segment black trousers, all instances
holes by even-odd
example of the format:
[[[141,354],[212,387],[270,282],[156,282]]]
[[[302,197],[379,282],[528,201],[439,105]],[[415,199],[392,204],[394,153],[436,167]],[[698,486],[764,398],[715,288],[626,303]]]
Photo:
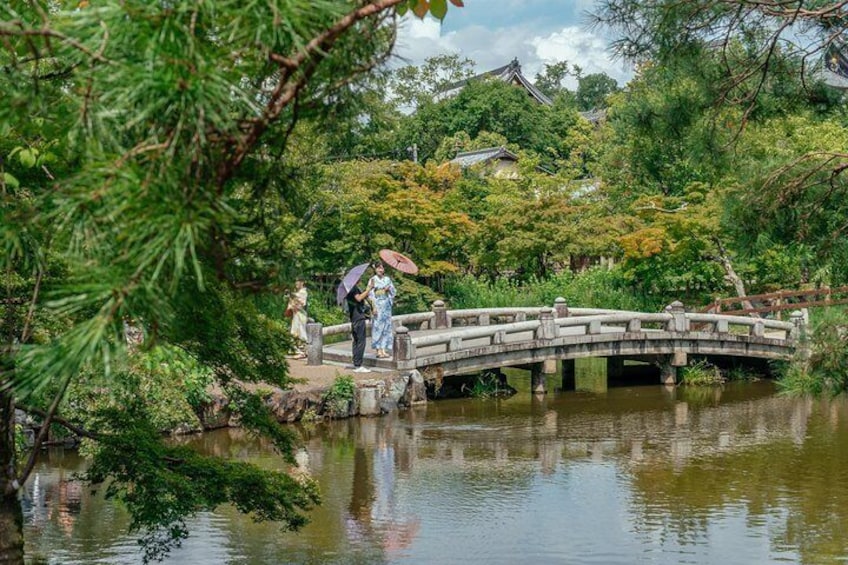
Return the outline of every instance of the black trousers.
[[[353,364],[355,368],[362,366],[366,342],[366,322],[364,318],[356,321],[352,322],[352,326],[353,344],[352,348],[353,358]]]

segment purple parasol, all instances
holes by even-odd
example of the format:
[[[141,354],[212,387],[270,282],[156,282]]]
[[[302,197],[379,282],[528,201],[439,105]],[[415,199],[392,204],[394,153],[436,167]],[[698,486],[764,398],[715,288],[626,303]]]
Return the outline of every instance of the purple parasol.
[[[350,291],[359,281],[362,276],[369,267],[370,263],[363,263],[352,268],[345,274],[341,282],[337,288],[337,304],[341,305]]]

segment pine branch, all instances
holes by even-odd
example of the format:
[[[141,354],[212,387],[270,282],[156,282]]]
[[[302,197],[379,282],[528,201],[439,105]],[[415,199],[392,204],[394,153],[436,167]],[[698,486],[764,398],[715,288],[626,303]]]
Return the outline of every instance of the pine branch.
[[[406,0],[376,0],[349,13],[333,25],[310,40],[303,49],[296,54],[288,57],[273,53],[268,56],[271,61],[277,63],[281,70],[281,76],[266,105],[261,117],[254,120],[242,139],[237,140],[230,156],[222,162],[217,175],[217,185],[220,192],[269,126],[296,97],[315,73],[319,65],[327,56],[338,39],[349,29],[361,20],[371,17]]]

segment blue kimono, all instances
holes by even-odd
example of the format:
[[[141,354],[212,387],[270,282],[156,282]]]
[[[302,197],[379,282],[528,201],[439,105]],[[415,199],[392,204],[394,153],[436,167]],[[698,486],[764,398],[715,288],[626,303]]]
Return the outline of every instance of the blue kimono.
[[[391,351],[393,347],[392,308],[396,290],[394,284],[388,276],[376,276],[371,277],[372,289],[369,294],[377,313],[372,319],[372,348]]]

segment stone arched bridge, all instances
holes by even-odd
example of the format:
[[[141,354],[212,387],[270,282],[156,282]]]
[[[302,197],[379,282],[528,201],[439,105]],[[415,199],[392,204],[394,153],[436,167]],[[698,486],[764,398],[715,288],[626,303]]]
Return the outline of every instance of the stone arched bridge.
[[[563,299],[557,299],[553,307],[531,308],[495,308],[464,310],[447,310],[441,301],[434,302],[432,311],[396,316],[393,320],[395,327],[394,357],[380,360],[367,353],[364,365],[402,372],[427,371],[446,376],[509,366],[524,366],[534,370],[534,390],[544,389],[545,362],[563,360],[563,379],[573,378],[574,358],[604,357],[620,367],[624,359],[651,361],[661,366],[661,381],[671,385],[677,381],[676,369],[688,364],[690,356],[705,357],[714,356],[785,361],[793,356],[804,330],[801,312],[794,313],[789,322],[757,318],[686,312],[682,304],[677,301],[660,313],[652,313],[568,307]],[[309,323],[308,363],[315,365],[327,361],[351,363],[350,324],[327,327]]]

